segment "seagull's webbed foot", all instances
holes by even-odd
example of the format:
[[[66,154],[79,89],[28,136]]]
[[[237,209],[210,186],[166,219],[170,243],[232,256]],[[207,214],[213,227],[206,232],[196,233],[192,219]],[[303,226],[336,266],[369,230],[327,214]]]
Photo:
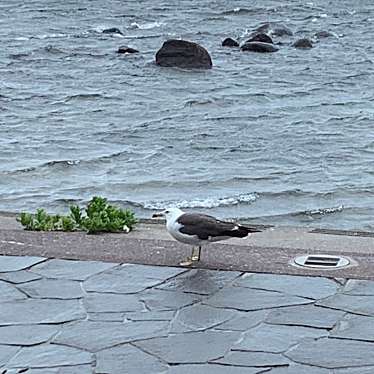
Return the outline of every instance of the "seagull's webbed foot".
[[[192,251],[191,256],[187,257],[185,261],[180,262],[180,266],[190,266],[200,261],[201,247],[200,245],[198,248],[193,248]]]

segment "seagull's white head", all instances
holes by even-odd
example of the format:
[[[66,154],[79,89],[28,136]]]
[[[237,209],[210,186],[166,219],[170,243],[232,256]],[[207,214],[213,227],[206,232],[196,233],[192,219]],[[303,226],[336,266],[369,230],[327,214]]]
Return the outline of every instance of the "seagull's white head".
[[[179,218],[184,213],[181,209],[174,207],[166,209],[164,211],[157,213],[153,214],[152,218],[161,217],[165,217],[167,221],[175,220]]]

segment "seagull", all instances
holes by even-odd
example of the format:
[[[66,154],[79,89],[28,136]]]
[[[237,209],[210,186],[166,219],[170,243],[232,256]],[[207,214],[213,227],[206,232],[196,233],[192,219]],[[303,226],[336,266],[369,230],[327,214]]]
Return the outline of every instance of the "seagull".
[[[224,240],[234,237],[243,238],[254,232],[262,232],[259,229],[238,224],[237,223],[221,221],[212,216],[199,213],[187,213],[178,208],[169,208],[161,212],[153,214],[152,218],[162,217],[166,217],[166,227],[170,235],[178,241],[188,244],[193,245],[191,256],[179,264],[182,266],[188,266],[199,261],[200,259],[202,244]]]

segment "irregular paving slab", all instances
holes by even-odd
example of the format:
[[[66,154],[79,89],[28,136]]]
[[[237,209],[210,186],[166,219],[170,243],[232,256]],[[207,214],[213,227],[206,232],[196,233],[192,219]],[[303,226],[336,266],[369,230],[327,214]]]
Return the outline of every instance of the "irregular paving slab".
[[[226,365],[241,366],[254,367],[265,367],[288,366],[291,361],[288,360],[280,354],[271,353],[265,352],[251,352],[231,351],[226,355],[222,358],[215,360],[215,362],[220,363]]]
[[[7,367],[12,368],[49,368],[61,366],[69,366],[86,364],[90,364],[93,360],[92,354],[74,348],[50,344],[44,344],[36,346],[23,348],[8,362]]]
[[[316,303],[316,305],[324,306],[330,308],[340,310],[344,310],[348,312],[360,314],[370,316],[374,316],[374,296],[358,296],[342,294],[341,293],[327,298]]]
[[[34,266],[31,271],[49,278],[66,279],[82,281],[93,275],[114,267],[118,265],[114,263],[109,263],[97,261],[79,261],[73,260],[51,259],[41,264]]]
[[[53,368],[41,369],[33,369],[25,371],[25,374],[92,374],[92,366],[90,365],[79,365],[75,366],[66,366]],[[13,373],[15,374],[16,374],[16,372]]]
[[[147,339],[157,337],[166,336],[168,332],[168,322],[162,321],[148,321],[121,323],[111,322],[99,322],[83,321],[65,326],[57,336],[53,339],[53,343],[66,345],[94,352],[123,343],[131,342],[136,340]]]
[[[5,273],[0,273],[0,279],[14,284],[19,284],[43,278],[39,275],[26,270],[22,270],[20,271],[11,272]]]
[[[365,366],[374,365],[374,343],[363,342],[359,341],[341,339],[323,338],[315,341],[311,340],[302,342],[289,350],[286,354],[287,357],[296,362],[303,364],[317,366],[331,369],[338,368]]]
[[[22,270],[28,268],[45,260],[46,259],[42,257],[20,256],[0,256],[0,273],[17,271]]]
[[[292,346],[305,339],[310,338],[314,339],[329,335],[326,330],[297,326],[285,326],[263,324],[250,330],[243,335],[243,339],[236,345],[231,350],[252,351],[259,351],[276,353],[280,353],[285,351]]]
[[[343,293],[351,295],[373,296],[374,296],[374,281],[360,280],[348,280],[343,290]]]
[[[16,288],[14,286],[7,283],[3,281],[0,281],[0,303],[8,301],[12,301],[26,299],[27,297],[26,295],[21,292]]]
[[[237,312],[237,317],[234,318],[214,328],[220,330],[241,331],[246,331],[259,324],[265,320],[270,310],[258,310],[260,311],[242,312]]]
[[[216,292],[239,276],[242,273],[231,271],[220,271],[200,269],[194,269],[174,278],[162,285],[157,287],[159,289],[195,293],[205,295],[209,295]]]
[[[203,296],[195,294],[189,294],[181,292],[166,291],[153,289],[143,292],[138,295],[140,300],[142,300],[146,305],[148,309],[156,311],[175,310],[180,309],[187,306],[202,301]]]
[[[156,338],[135,343],[135,345],[155,356],[160,358],[164,361],[174,364],[183,363],[204,363],[222,356],[239,338],[241,335],[235,332],[217,331],[207,331],[205,332],[194,332],[186,334],[171,335],[164,338]]]
[[[135,321],[169,321],[173,319],[175,314],[175,311],[142,311],[144,312],[127,313],[125,314],[125,318],[126,320]]]
[[[167,374],[255,374],[263,372],[264,368],[261,369],[257,368],[239,367],[229,366],[214,364],[203,364],[197,365],[191,364],[189,365],[182,365],[172,366],[167,372]]]
[[[88,316],[88,320],[91,321],[111,322],[123,322],[125,313],[112,313],[108,312],[110,313],[89,313]]]
[[[316,367],[303,365],[292,364],[288,367],[283,367],[273,368],[270,373],[273,374],[332,374],[330,370],[325,369]]]
[[[266,323],[281,325],[301,326],[331,329],[336,324],[338,320],[344,316],[345,312],[326,308],[318,307],[312,304],[305,305],[281,308],[280,309],[272,310],[266,318]]]
[[[79,302],[79,300],[57,300],[45,299],[41,300],[35,299],[27,299],[25,300],[21,300],[2,303],[0,309],[0,325],[9,325],[53,323],[59,323],[72,321],[85,318],[86,314]]]
[[[372,367],[351,368],[347,369],[340,369],[334,370],[334,374],[373,374],[374,372],[374,366],[370,366]]]
[[[60,327],[56,325],[17,325],[11,326],[0,327],[0,344],[14,345],[23,346],[29,346],[46,342],[53,336],[57,333]]]
[[[85,297],[83,302],[87,312],[92,313],[110,313],[131,312],[142,311],[144,308],[144,306],[138,298],[134,295],[110,294],[90,293]]]
[[[331,332],[330,336],[332,337],[350,339],[367,341],[374,342],[374,317],[370,317],[355,315],[348,315],[341,319],[335,329]]]
[[[167,366],[151,355],[149,355],[137,348],[130,345],[123,345],[101,351],[96,354],[97,363],[95,373],[98,374],[118,374],[122,373],[151,374],[165,373],[167,370]]]
[[[2,368],[8,361],[10,359],[19,351],[20,347],[11,346],[7,345],[0,345],[0,368]]]
[[[246,274],[239,278],[235,283],[236,286],[276,291],[281,292],[286,294],[308,298],[315,299],[321,299],[333,295],[337,292],[339,285],[334,281],[326,278],[318,277],[295,276],[274,274]]]
[[[84,294],[79,282],[75,281],[60,279],[49,279],[43,278],[43,279],[30,282],[26,284],[19,286],[19,289],[26,293],[29,296],[33,298],[38,298],[42,299],[46,298],[55,299],[69,299],[82,298]]]
[[[136,293],[159,284],[181,273],[185,272],[185,269],[168,267],[125,264],[92,277],[84,282],[84,287],[87,292],[118,293],[125,294]]]
[[[295,296],[283,294],[278,292],[266,291],[242,287],[229,286],[221,290],[213,296],[204,301],[204,303],[213,306],[227,308],[232,308],[240,310],[249,311],[279,307],[311,303],[310,300]]]
[[[206,330],[227,321],[235,316],[236,312],[229,310],[215,308],[205,305],[197,304],[182,309],[178,313],[176,317],[173,321],[170,331],[172,333],[177,333],[193,331],[199,331]]]

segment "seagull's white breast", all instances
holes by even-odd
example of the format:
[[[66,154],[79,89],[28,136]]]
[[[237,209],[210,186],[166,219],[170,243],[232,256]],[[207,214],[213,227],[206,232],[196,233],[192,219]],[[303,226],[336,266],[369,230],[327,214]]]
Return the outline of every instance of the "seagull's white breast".
[[[167,229],[171,236],[172,236],[177,240],[184,243],[192,245],[200,245],[201,241],[196,235],[191,235],[183,234],[178,230],[184,226],[180,224],[175,220],[169,220],[166,225]]]

